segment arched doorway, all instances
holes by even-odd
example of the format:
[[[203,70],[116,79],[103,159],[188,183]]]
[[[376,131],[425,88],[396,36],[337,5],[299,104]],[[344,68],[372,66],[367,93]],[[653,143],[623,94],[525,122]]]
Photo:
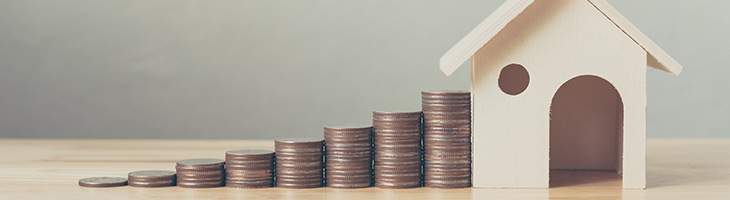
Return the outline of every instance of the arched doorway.
[[[567,186],[605,179],[620,179],[622,160],[623,126],[623,103],[619,93],[611,83],[600,77],[589,75],[575,77],[563,84],[558,90],[552,100],[550,116],[550,187],[556,187]],[[594,177],[580,177],[583,176],[603,176],[599,180]]]

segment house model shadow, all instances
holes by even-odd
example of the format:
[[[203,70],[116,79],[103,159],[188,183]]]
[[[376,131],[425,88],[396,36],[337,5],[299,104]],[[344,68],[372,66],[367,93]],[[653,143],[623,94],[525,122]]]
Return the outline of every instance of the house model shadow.
[[[624,188],[642,189],[646,187],[646,110],[647,102],[646,83],[647,65],[678,76],[683,67],[654,43],[604,0],[508,0],[453,47],[440,59],[440,68],[448,76],[471,57],[472,74],[473,186],[495,188],[549,188],[550,170],[583,170],[614,171],[621,175]]]

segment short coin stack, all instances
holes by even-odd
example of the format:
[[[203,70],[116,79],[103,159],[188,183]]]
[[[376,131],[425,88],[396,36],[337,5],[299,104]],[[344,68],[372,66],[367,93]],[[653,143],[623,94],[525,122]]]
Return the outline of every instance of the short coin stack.
[[[225,157],[226,158],[225,179],[227,187],[248,188],[262,188],[271,187],[274,182],[273,178],[274,172],[274,152],[267,150],[234,150],[230,151],[227,151]]]
[[[323,139],[303,138],[291,138],[289,139],[281,139],[275,140],[276,164],[276,186],[287,188],[310,188],[321,187],[323,183]]]
[[[409,188],[420,187],[422,179],[421,172],[422,161],[421,157],[422,153],[421,144],[421,111],[409,112],[381,112],[375,111],[373,115],[374,139],[374,174],[375,186],[385,188]]]
[[[343,188],[355,188],[370,187],[372,184],[372,126],[368,125],[337,125],[335,126],[328,126],[324,127],[324,134],[326,151],[326,183],[328,187]]]
[[[422,92],[422,107],[424,119],[424,185],[428,187],[443,188],[463,188],[471,186],[471,110],[470,92],[462,91],[441,91],[425,92]]]
[[[210,159],[203,158],[199,159],[190,159],[178,161],[176,166],[177,176],[177,184],[179,187],[192,188],[206,188],[223,186],[224,182],[224,160],[216,159]]]
[[[160,170],[142,170],[140,171],[136,171],[128,173],[128,185],[134,187],[161,187],[174,186],[176,183],[176,171]]]

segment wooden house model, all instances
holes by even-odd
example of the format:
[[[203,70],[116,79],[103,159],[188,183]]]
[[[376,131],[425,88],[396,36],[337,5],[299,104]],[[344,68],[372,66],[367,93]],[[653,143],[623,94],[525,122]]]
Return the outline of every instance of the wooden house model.
[[[647,66],[679,76],[682,66],[633,25],[605,0],[508,0],[446,53],[440,60],[440,68],[448,76],[471,57],[471,70],[473,153],[473,186],[493,188],[548,188],[551,170],[590,170],[615,171],[621,175],[624,188],[646,188],[645,161],[647,90]]]

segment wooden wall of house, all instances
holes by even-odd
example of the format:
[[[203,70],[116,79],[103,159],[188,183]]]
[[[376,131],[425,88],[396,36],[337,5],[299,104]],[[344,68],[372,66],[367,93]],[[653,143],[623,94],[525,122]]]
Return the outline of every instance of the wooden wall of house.
[[[550,152],[550,108],[553,97],[563,83],[578,76],[593,75],[607,80],[620,92],[624,105],[622,145],[618,148],[623,151],[622,169],[624,188],[645,188],[646,82],[647,53],[586,0],[536,1],[472,57],[473,131],[473,182],[475,187],[506,188],[549,188]],[[529,74],[529,85],[522,93],[515,95],[506,94],[500,89],[498,81],[502,68],[515,63],[524,66]]]

